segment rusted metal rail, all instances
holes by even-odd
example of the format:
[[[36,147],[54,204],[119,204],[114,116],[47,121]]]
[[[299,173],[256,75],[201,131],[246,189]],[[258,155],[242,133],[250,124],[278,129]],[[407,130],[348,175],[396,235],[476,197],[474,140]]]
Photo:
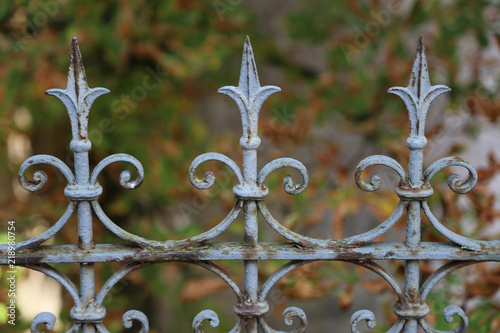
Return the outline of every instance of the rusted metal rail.
[[[368,184],[360,176],[369,166],[382,165],[391,168],[401,179],[395,191],[401,200],[391,216],[369,232],[343,239],[317,239],[293,232],[276,220],[266,208],[265,199],[269,191],[265,184],[268,175],[279,168],[295,168],[303,178],[296,184],[289,175],[282,180],[285,192],[294,195],[306,190],[309,178],[305,166],[299,161],[284,157],[270,162],[259,171],[257,165],[257,152],[261,142],[258,133],[258,119],[261,106],[270,95],[280,91],[277,86],[260,86],[250,40],[246,37],[238,86],[226,86],[218,90],[235,100],[241,114],[243,133],[240,142],[243,152],[242,168],[227,156],[217,153],[202,154],[193,161],[189,173],[192,184],[199,189],[208,189],[215,183],[215,175],[208,171],[201,180],[195,176],[198,165],[211,160],[222,162],[233,171],[238,181],[234,187],[235,205],[226,217],[215,227],[197,236],[182,240],[149,240],[125,231],[108,218],[98,202],[102,189],[97,179],[101,171],[110,164],[119,161],[131,163],[139,174],[134,181],[126,170],[120,176],[120,184],[127,189],[133,189],[141,185],[144,175],[143,167],[138,160],[128,154],[115,154],[104,159],[91,171],[88,155],[91,145],[88,136],[88,119],[90,107],[97,97],[110,91],[104,88],[88,88],[78,43],[73,39],[67,89],[50,89],[46,93],[60,99],[68,110],[73,135],[70,146],[75,158],[74,171],[56,157],[45,155],[32,156],[20,166],[19,183],[29,191],[37,191],[47,183],[47,175],[42,171],[35,172],[32,180],[27,179],[24,172],[34,165],[47,164],[54,166],[65,176],[67,183],[64,193],[69,199],[67,210],[53,226],[38,236],[16,244],[16,264],[44,273],[59,282],[73,298],[74,305],[70,312],[74,324],[69,332],[108,332],[102,322],[106,314],[103,302],[110,289],[130,272],[157,262],[185,262],[203,267],[223,278],[235,293],[235,313],[240,317],[231,332],[258,332],[277,332],[268,325],[265,314],[270,310],[266,297],[272,286],[282,277],[297,267],[318,260],[338,260],[362,266],[378,274],[388,282],[398,298],[393,310],[398,317],[389,332],[417,332],[419,326],[426,332],[435,332],[425,320],[430,310],[425,298],[437,282],[458,268],[484,261],[500,261],[500,241],[480,241],[464,237],[453,232],[434,216],[426,201],[433,193],[431,179],[438,171],[451,166],[463,167],[469,172],[466,180],[453,173],[448,179],[449,188],[458,193],[468,193],[477,184],[477,173],[471,165],[457,157],[440,159],[423,170],[423,150],[426,146],[425,123],[428,108],[434,98],[450,89],[444,85],[430,85],[423,39],[420,39],[408,87],[392,87],[388,92],[401,96],[408,110],[410,122],[410,134],[406,144],[409,150],[408,174],[395,159],[384,156],[370,156],[360,162],[355,172],[356,183],[363,191],[376,191],[381,185],[380,177],[372,175]],[[78,219],[78,245],[49,246],[42,244],[55,235],[75,212]],[[220,243],[211,241],[226,230],[241,214],[245,220],[244,241],[239,243]],[[94,278],[94,263],[121,262],[126,263],[97,292]],[[93,215],[126,244],[94,244],[92,232]],[[242,288],[216,264],[215,260],[240,260],[244,262],[245,280]],[[373,242],[387,231],[406,213],[406,242]],[[426,216],[432,226],[450,241],[445,243],[421,242],[421,216]],[[268,243],[258,241],[259,213],[272,229],[288,241],[281,243]],[[259,260],[290,260],[261,284],[258,278],[258,264]],[[406,261],[405,278],[402,285],[375,260],[397,260]],[[455,315],[461,320],[452,332],[466,332],[469,322],[463,310],[451,304],[442,313],[451,323]],[[420,281],[419,261],[429,259],[450,261],[424,281]],[[76,286],[51,264],[75,263],[80,265],[80,288]],[[307,327],[307,316],[300,308],[292,307],[283,312],[285,323],[290,324],[293,317],[300,322],[293,332],[304,332]],[[351,331],[357,332],[356,325],[364,320],[370,328],[375,326],[375,316],[368,310],[359,310],[351,316]],[[128,327],[134,319],[141,323],[143,333],[149,329],[147,315],[132,309],[123,315],[124,325]],[[204,310],[193,319],[193,331],[200,332],[202,322],[208,320],[215,327],[219,320],[214,311]],[[33,319],[31,332],[39,332],[38,325],[45,324],[47,328],[53,327],[56,317],[44,311]],[[8,265],[8,244],[0,244],[0,265]]]

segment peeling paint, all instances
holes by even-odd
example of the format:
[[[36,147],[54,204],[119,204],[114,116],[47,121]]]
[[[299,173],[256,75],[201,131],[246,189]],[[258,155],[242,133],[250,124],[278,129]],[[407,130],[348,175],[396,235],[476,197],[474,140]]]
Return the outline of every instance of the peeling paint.
[[[232,288],[236,299],[234,310],[239,317],[232,332],[257,332],[259,326],[265,332],[277,332],[267,325],[265,314],[270,310],[266,298],[270,289],[284,276],[296,268],[318,260],[342,261],[363,267],[376,273],[389,283],[398,298],[393,309],[398,318],[389,332],[415,333],[419,325],[430,333],[425,318],[430,311],[425,299],[436,283],[456,269],[484,261],[500,261],[500,241],[481,241],[467,238],[453,232],[434,216],[426,201],[434,194],[430,181],[436,173],[449,166],[459,166],[469,171],[466,180],[455,174],[448,176],[448,187],[457,193],[468,193],[477,183],[477,172],[469,163],[458,157],[447,157],[434,162],[423,172],[423,151],[427,143],[425,135],[425,121],[431,100],[450,89],[442,85],[431,86],[423,41],[420,39],[408,86],[390,88],[389,92],[400,96],[408,110],[411,131],[405,145],[409,150],[408,174],[395,159],[379,155],[369,156],[359,163],[354,173],[356,184],[363,191],[373,192],[380,188],[382,179],[373,173],[367,183],[362,178],[363,172],[374,165],[387,166],[400,177],[395,191],[400,200],[390,217],[374,228],[361,234],[342,239],[319,239],[300,234],[283,226],[267,209],[265,202],[269,189],[265,184],[267,177],[278,168],[291,168],[300,174],[301,179],[283,178],[283,190],[290,195],[300,194],[307,188],[309,177],[306,167],[294,158],[279,158],[268,163],[258,171],[257,155],[261,140],[258,135],[258,119],[262,104],[271,95],[281,90],[275,86],[260,86],[252,47],[248,36],[245,41],[238,86],[224,86],[218,91],[234,99],[240,112],[243,132],[240,141],[243,152],[242,168],[228,157],[218,153],[205,153],[194,159],[189,169],[190,182],[198,189],[209,189],[216,181],[213,172],[207,172],[203,178],[196,177],[196,169],[206,161],[220,161],[231,169],[236,178],[234,187],[235,205],[220,223],[201,234],[183,240],[150,240],[123,230],[106,215],[97,201],[102,191],[97,177],[106,166],[119,161],[130,163],[138,172],[135,180],[127,170],[120,174],[120,184],[127,190],[137,189],[144,180],[144,168],[138,160],[128,154],[114,154],[102,160],[91,173],[88,154],[92,146],[88,138],[89,111],[95,99],[109,91],[104,88],[89,88],[77,40],[72,41],[67,85],[66,89],[50,89],[45,93],[59,98],[68,110],[73,137],[70,146],[75,158],[74,172],[62,161],[52,156],[38,155],[29,158],[21,165],[18,176],[21,186],[31,192],[41,190],[49,179],[41,169],[34,172],[32,181],[24,175],[28,168],[43,164],[52,165],[66,177],[67,185],[64,191],[70,202],[62,217],[44,232],[28,240],[16,244],[16,264],[44,273],[59,282],[72,297],[75,304],[69,313],[75,324],[70,331],[107,332],[102,322],[107,312],[101,304],[112,286],[132,271],[155,263],[180,262],[198,265],[216,274]],[[76,210],[78,221],[78,245],[42,245],[63,227]],[[97,294],[94,279],[94,263],[123,262],[124,266],[112,275]],[[239,260],[244,262],[245,279],[242,291],[229,274],[211,261]],[[123,240],[125,244],[95,244],[93,238],[93,214],[113,234]],[[220,243],[215,241],[242,213],[245,227],[242,242]],[[406,237],[404,242],[373,242],[394,226],[406,213]],[[406,260],[405,277],[403,286],[375,260]],[[420,229],[423,216],[427,217],[431,225],[451,242],[439,243],[422,241]],[[282,313],[287,326],[297,319],[298,325],[293,332],[306,332],[307,315],[299,308],[289,307]],[[272,229],[288,241],[279,243],[259,242],[259,213]],[[262,260],[288,260],[260,286],[258,264]],[[80,264],[80,291],[67,277],[49,264]],[[455,306],[447,306],[442,313],[450,323],[455,315],[461,318],[454,332],[465,332],[469,323],[465,311]],[[432,259],[450,261],[437,270],[421,284],[419,262]],[[361,309],[351,316],[351,331],[356,333],[356,325],[364,320],[371,329],[376,325],[374,313]],[[141,324],[143,332],[148,332],[149,324],[146,315],[137,311],[127,311],[123,316],[125,327],[135,321]],[[219,320],[214,311],[204,310],[193,319],[193,330],[200,333],[202,321],[207,320],[216,327]],[[56,317],[42,312],[33,319],[32,331],[43,322],[49,330]],[[7,265],[9,246],[0,243],[0,265]]]

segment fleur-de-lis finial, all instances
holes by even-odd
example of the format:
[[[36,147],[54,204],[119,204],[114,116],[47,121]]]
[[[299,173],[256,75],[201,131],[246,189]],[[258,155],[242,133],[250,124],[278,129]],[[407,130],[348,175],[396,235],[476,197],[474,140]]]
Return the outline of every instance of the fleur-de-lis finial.
[[[242,60],[239,82],[238,87],[230,86],[224,86],[217,91],[230,96],[237,104],[241,114],[243,129],[243,134],[240,143],[244,149],[255,149],[259,146],[261,141],[257,134],[258,130],[258,120],[260,109],[263,103],[268,97],[274,93],[281,91],[280,87],[274,86],[267,86],[261,87],[259,82],[257,70],[249,37],[246,35]]]
[[[73,139],[71,145],[71,149],[81,151],[90,150],[90,142],[88,139],[88,123],[89,111],[95,99],[101,95],[109,93],[109,90],[105,88],[89,88],[87,81],[80,51],[78,45],[76,36],[72,40],[70,59],[70,63],[66,89],[48,89],[45,93],[56,97],[61,100],[66,107],[68,111],[71,123]]]
[[[403,100],[409,112],[410,123],[411,131],[406,145],[411,149],[423,149],[427,143],[425,136],[425,122],[430,103],[439,95],[450,90],[447,86],[441,85],[431,86],[429,78],[423,35],[421,35],[419,41],[410,79],[407,87],[394,87],[389,89],[388,92],[400,96]]]

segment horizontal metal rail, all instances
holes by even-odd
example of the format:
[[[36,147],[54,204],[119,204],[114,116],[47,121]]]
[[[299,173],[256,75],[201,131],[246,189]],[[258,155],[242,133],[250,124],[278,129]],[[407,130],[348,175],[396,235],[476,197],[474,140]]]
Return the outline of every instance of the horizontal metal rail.
[[[402,242],[377,242],[367,243],[354,247],[339,247],[323,248],[319,247],[305,248],[292,243],[269,243],[261,242],[255,246],[250,246],[240,243],[210,243],[200,246],[181,247],[168,250],[153,247],[141,248],[125,245],[98,244],[92,251],[83,250],[74,245],[41,245],[35,250],[26,249],[16,252],[16,260],[18,264],[63,263],[134,262],[150,262],[216,260],[291,260],[299,258],[305,260],[342,260],[346,261],[379,260],[461,260],[484,261],[500,261],[500,252],[497,245],[478,251],[465,250],[453,243],[431,242],[422,242],[417,248],[409,248]],[[0,252],[0,265],[7,265],[6,249]]]

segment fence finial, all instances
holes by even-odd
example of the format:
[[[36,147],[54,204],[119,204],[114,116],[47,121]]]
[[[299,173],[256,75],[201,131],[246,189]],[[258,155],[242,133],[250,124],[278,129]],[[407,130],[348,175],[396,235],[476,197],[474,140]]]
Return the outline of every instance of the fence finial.
[[[427,143],[425,136],[425,122],[430,103],[439,95],[450,90],[447,86],[441,85],[431,86],[429,78],[427,61],[425,51],[423,35],[421,35],[419,41],[410,79],[407,87],[392,87],[387,92],[395,94],[401,97],[406,105],[409,113],[410,123],[410,138],[408,138],[407,145],[410,149],[423,149]]]
[[[61,100],[66,107],[68,111],[71,123],[73,140],[72,145],[72,150],[90,150],[90,142],[88,139],[88,123],[89,111],[95,99],[101,95],[109,93],[109,90],[105,88],[89,88],[87,81],[80,51],[78,45],[76,37],[73,37],[72,41],[70,57],[70,64],[68,74],[67,85],[66,89],[48,89],[45,93],[56,97]],[[80,141],[80,145],[76,144]],[[79,148],[76,146],[82,146]]]
[[[247,36],[245,41],[238,87],[230,86],[224,86],[217,91],[230,96],[237,104],[240,110],[243,128],[243,134],[240,141],[241,146],[245,149],[255,149],[259,147],[261,141],[257,134],[258,132],[258,118],[261,106],[266,99],[272,94],[282,90],[276,86],[267,86],[261,87],[259,82],[257,70],[249,37]]]

